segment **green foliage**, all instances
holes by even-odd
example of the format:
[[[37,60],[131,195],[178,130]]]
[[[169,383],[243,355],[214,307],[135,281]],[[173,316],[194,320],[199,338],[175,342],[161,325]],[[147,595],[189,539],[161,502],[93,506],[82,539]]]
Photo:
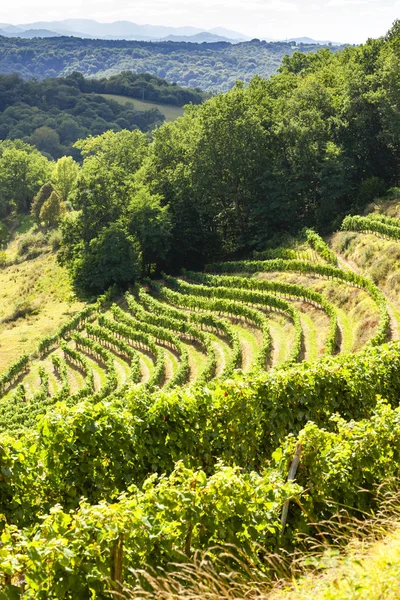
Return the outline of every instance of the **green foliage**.
[[[81,158],[79,152],[73,147],[75,142],[80,139],[101,134],[108,130],[119,131],[123,129],[149,131],[162,124],[164,117],[159,110],[152,108],[142,111],[136,110],[132,104],[124,105],[97,95],[89,93],[92,87],[96,87],[100,94],[108,90],[107,80],[95,83],[82,79],[78,75],[60,79],[51,78],[44,81],[26,81],[14,75],[0,75],[0,140],[8,140],[22,139],[32,145],[45,155],[56,160],[65,155],[71,155],[77,159]],[[64,200],[65,190],[59,190]]]
[[[41,126],[33,131],[28,140],[31,145],[36,147],[40,152],[52,158],[58,158],[62,153],[62,149],[60,145],[60,138],[58,133],[51,128],[47,126]]]
[[[225,91],[233,87],[238,79],[248,82],[257,74],[267,78],[277,71],[283,57],[298,50],[305,53],[318,51],[321,47],[315,44],[297,44],[290,42],[269,43],[257,40],[240,44],[220,43],[150,42],[115,40],[81,40],[69,37],[53,39],[25,39],[0,37],[0,72],[7,74],[18,73],[26,79],[63,76],[81,86],[82,74],[90,78],[85,81],[83,89],[99,91],[105,87],[109,93],[125,93],[129,96],[142,98],[144,88],[145,99],[177,104],[190,102],[197,103],[202,90],[187,90],[188,86],[211,91]],[[106,82],[101,77],[112,75]],[[9,75],[8,79],[15,79],[16,75]],[[173,84],[165,84],[164,77]],[[182,90],[177,84],[187,89]]]
[[[51,177],[53,183],[56,190],[64,203],[71,200],[76,188],[77,181],[79,173],[79,165],[70,157],[64,156],[57,161],[54,167]]]
[[[54,186],[50,183],[45,183],[40,189],[37,195],[33,199],[31,206],[31,214],[35,219],[37,223],[40,223],[40,213],[43,205],[49,198],[54,191]]]
[[[20,358],[15,361],[2,375],[0,379],[0,394],[3,395],[8,388],[19,378],[21,374],[27,371],[29,367],[29,357],[27,354],[23,354]]]
[[[158,195],[152,195],[147,188],[141,187],[134,194],[130,202],[127,212],[127,228],[132,233],[139,242],[142,255],[142,272],[148,275],[150,274],[152,265],[156,265],[166,260],[170,246],[171,236],[171,224],[169,214],[168,206],[162,206],[162,198]]]
[[[140,276],[140,248],[134,237],[128,235],[121,225],[115,224],[100,230],[99,234],[90,241],[86,248],[82,248],[81,255],[75,259],[71,267],[71,272],[75,283],[78,288],[83,289],[95,294],[100,292],[114,284],[124,287],[133,282]]]
[[[337,265],[337,258],[335,254],[329,247],[320,235],[311,229],[305,229],[304,234],[309,245],[327,262],[332,265],[336,267]],[[278,258],[283,258],[282,256]]]
[[[338,417],[331,417],[336,426],[335,431],[320,430],[314,423],[309,423],[300,434],[297,441],[303,445],[302,468],[297,481],[301,485],[312,485],[312,492],[305,499],[306,508],[320,519],[330,518],[332,514],[332,505],[327,505],[326,498],[329,497],[333,503],[363,511],[369,511],[375,507],[375,486],[384,481],[388,485],[395,485],[394,481],[397,476],[396,467],[400,460],[398,443],[399,429],[399,409],[392,410],[389,405],[378,397],[378,403],[370,419],[357,422],[352,421],[348,422]],[[289,441],[292,450],[294,439]]]
[[[364,217],[359,215],[347,216],[343,221],[341,229],[344,231],[353,231],[360,232],[375,233],[390,239],[399,240],[400,238],[400,221],[396,219],[379,215],[370,214]]]
[[[195,548],[202,549],[211,544],[240,543],[250,552],[256,551],[257,545],[271,539],[280,527],[276,512],[280,504],[298,490],[297,486],[284,482],[279,476],[271,477],[268,471],[264,474],[248,473],[219,464],[214,475],[207,478],[203,471],[186,468],[183,463],[179,463],[169,477],[150,477],[144,483],[142,491],[134,487],[115,504],[100,503],[97,507],[82,503],[79,512],[67,514],[56,506],[35,529],[35,542],[27,532],[14,532],[10,527],[3,533],[3,568],[9,573],[19,570],[26,573],[26,598],[44,598],[54,595],[59,599],[86,598],[95,593],[98,598],[112,597],[104,591],[110,587],[109,579],[113,569],[110,553],[115,545],[123,539],[124,561],[121,575],[130,582],[134,579],[130,570],[148,565],[165,566],[170,561],[179,562]]]
[[[14,143],[8,141],[4,142],[0,142],[0,217],[7,216],[14,207],[21,213],[29,212],[30,206],[33,198],[48,179],[50,174],[51,164],[45,157],[32,147],[20,142]]]
[[[151,193],[149,189],[135,182],[135,173],[146,159],[148,152],[148,139],[140,132],[122,131],[118,133],[109,132],[97,137],[81,141],[77,145],[85,158],[78,180],[73,204],[80,212],[64,222],[62,229],[63,233],[62,250],[60,258],[70,269],[76,285],[80,288],[91,293],[103,291],[110,284],[117,283],[123,286],[133,282],[141,273],[150,271],[152,266],[156,266],[166,258],[170,241],[170,221],[168,207],[162,205],[160,196]],[[115,241],[115,249],[111,246]]]
[[[43,204],[40,210],[40,220],[44,222],[47,227],[55,227],[60,221],[66,210],[65,205],[56,191],[53,191],[47,199]]]

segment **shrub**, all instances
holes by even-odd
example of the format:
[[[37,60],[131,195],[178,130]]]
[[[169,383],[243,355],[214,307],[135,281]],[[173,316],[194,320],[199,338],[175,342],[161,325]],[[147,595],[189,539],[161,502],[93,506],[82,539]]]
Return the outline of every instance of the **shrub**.
[[[43,205],[48,199],[54,191],[54,187],[51,183],[47,183],[42,186],[38,193],[34,198],[32,202],[31,209],[31,213],[34,218],[38,223],[40,220],[40,213]]]
[[[60,231],[58,230],[54,230],[49,237],[48,242],[50,245],[53,251],[57,251],[60,247],[61,245],[62,235]]]
[[[369,273],[374,283],[379,284],[383,284],[385,281],[393,266],[393,262],[384,257],[374,263],[370,269]]]
[[[62,217],[65,213],[65,206],[57,192],[53,191],[47,200],[43,204],[40,211],[40,220],[44,222],[47,227],[55,227],[59,222]]]
[[[8,323],[13,322],[21,318],[23,318],[30,314],[34,314],[38,312],[37,308],[32,302],[22,299],[18,299],[14,304],[12,310],[10,314],[3,318],[2,323]]]
[[[18,243],[18,247],[17,252],[19,256],[25,256],[31,253],[32,250],[37,250],[45,245],[46,241],[46,237],[43,232],[35,231],[31,231],[21,236]]]

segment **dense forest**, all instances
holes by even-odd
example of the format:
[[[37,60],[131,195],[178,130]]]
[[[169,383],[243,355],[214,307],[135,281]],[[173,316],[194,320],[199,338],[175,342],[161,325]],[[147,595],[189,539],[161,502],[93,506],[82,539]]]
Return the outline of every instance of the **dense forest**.
[[[111,94],[121,95],[142,100],[177,106],[183,106],[190,103],[195,104],[201,104],[208,96],[199,88],[194,89],[181,87],[174,83],[170,83],[164,79],[159,78],[149,73],[134,73],[131,71],[124,71],[108,78],[86,78],[76,72],[73,74],[79,86],[80,90],[84,93]]]
[[[325,49],[309,55],[298,52],[284,58],[279,74],[267,80],[255,76],[247,88],[240,82],[229,92],[212,98],[200,105],[187,107],[184,117],[155,130],[151,137],[139,131],[106,132],[75,144],[84,159],[70,202],[74,210],[64,221],[63,262],[69,266],[77,285],[96,293],[114,282],[124,284],[155,268],[201,267],[207,261],[230,256],[243,256],[253,250],[261,249],[286,233],[295,233],[306,225],[329,233],[345,214],[362,208],[398,181],[400,159],[397,67],[400,41],[400,26],[397,22],[386,37],[335,53]],[[46,181],[46,175],[31,177],[37,183],[23,190],[23,180],[12,165],[16,153],[28,152],[30,159],[36,154],[4,141],[0,165],[5,187],[0,189],[3,215],[11,211],[14,189],[21,191],[17,203],[29,211],[29,200]],[[69,80],[76,95],[80,93],[73,75]],[[26,85],[51,87],[51,81]],[[38,155],[34,162],[44,162]]]
[[[79,215],[66,222],[65,253],[79,280],[93,283],[92,272],[99,268],[97,253],[101,247],[107,248],[107,236],[135,240],[144,248],[144,262],[173,270],[185,266],[201,267],[206,261],[233,255],[245,255],[255,249],[262,249],[277,235],[296,232],[303,226],[313,226],[326,233],[336,226],[343,215],[353,210],[359,210],[398,181],[400,160],[397,65],[399,49],[400,25],[396,24],[386,37],[333,54],[327,50],[308,55],[297,53],[284,59],[280,73],[267,81],[256,76],[246,89],[241,83],[229,92],[211,99],[199,106],[188,107],[185,116],[156,130],[151,141],[142,133],[131,134],[131,152],[126,159],[127,132],[80,143],[85,157],[74,203]],[[157,227],[138,226],[146,218]],[[159,243],[149,242],[150,232]],[[103,281],[101,287],[111,283],[112,279]]]
[[[276,72],[286,54],[292,55],[297,49],[305,53],[317,51],[321,46],[314,44],[296,47],[296,43],[276,42],[272,43],[256,40],[233,45],[225,42],[200,44],[181,42],[143,42],[92,40],[66,37],[28,40],[17,38],[0,37],[0,72],[5,74],[18,73],[24,78],[40,78],[64,76],[79,70],[84,76],[107,77],[129,70],[138,73],[146,72],[186,87],[199,87],[210,92],[225,91],[233,87],[237,79],[248,83],[256,75],[267,77]]]
[[[67,77],[43,80],[24,81],[17,75],[0,76],[0,139],[21,139],[33,145],[44,153],[56,159],[67,153],[79,158],[79,150],[72,148],[75,142],[90,135],[99,135],[108,130],[116,131],[138,129],[148,132],[164,122],[164,116],[155,108],[143,111],[136,110],[133,105],[123,105],[95,94],[109,93],[120,94],[134,98],[146,96],[146,99],[181,106],[192,101],[195,105],[203,100],[203,94],[194,90],[180,88],[148,74],[135,75],[131,73],[122,73],[109,79],[93,80],[85,79],[80,73],[74,73]]]

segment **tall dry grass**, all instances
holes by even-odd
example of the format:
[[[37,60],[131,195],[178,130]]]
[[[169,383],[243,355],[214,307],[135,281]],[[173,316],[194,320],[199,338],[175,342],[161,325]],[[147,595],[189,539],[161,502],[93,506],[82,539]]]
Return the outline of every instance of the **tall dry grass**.
[[[205,553],[196,552],[191,561],[172,564],[166,572],[160,569],[137,570],[133,573],[136,581],[134,585],[112,592],[115,597],[124,600],[306,600],[314,598],[331,600],[342,599],[389,599],[400,598],[400,492],[393,492],[393,486],[384,485],[376,492],[379,509],[375,515],[350,516],[349,511],[342,507],[331,521],[315,524],[316,537],[303,539],[299,550],[291,554],[277,548],[277,553],[269,553],[260,547],[258,556],[248,557],[235,547],[211,548]],[[392,563],[394,571],[391,576]],[[389,575],[385,570],[388,566]]]

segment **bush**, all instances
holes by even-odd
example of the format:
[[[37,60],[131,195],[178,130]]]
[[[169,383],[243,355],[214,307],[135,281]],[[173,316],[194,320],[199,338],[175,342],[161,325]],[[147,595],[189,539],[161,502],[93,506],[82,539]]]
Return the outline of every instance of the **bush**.
[[[11,313],[7,316],[3,318],[2,323],[8,323],[13,322],[21,318],[23,318],[30,314],[34,314],[38,312],[37,308],[34,304],[29,301],[22,299],[15,301]]]
[[[370,269],[369,273],[374,283],[379,284],[384,284],[387,277],[390,272],[393,265],[392,261],[391,261],[386,258],[382,258],[374,263]]]
[[[349,247],[352,241],[356,238],[357,238],[357,234],[352,232],[340,232],[337,237],[335,247],[336,245],[336,251],[342,254],[346,252],[346,251]]]
[[[31,230],[31,231],[23,235],[18,242],[17,252],[19,256],[26,256],[32,252],[32,250],[37,250],[43,247],[46,243],[46,237],[44,233],[39,231],[35,231]]]
[[[44,222],[47,227],[55,227],[59,222],[65,212],[65,206],[57,192],[53,191],[47,200],[43,204],[40,211],[40,220]]]
[[[49,237],[48,242],[54,252],[58,250],[59,249],[61,245],[62,235],[60,231],[58,230],[54,230]]]

